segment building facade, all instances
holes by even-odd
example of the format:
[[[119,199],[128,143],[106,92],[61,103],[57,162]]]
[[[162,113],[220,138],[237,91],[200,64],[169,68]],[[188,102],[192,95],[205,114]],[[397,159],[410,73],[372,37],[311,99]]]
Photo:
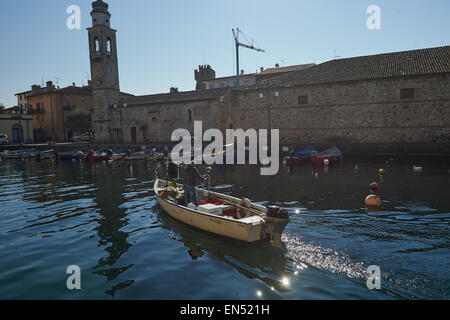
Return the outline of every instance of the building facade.
[[[249,76],[252,83],[245,87],[245,74],[242,78],[244,86],[238,89],[232,87],[224,80],[235,81],[234,77],[216,78],[211,66],[202,66],[195,72],[197,87],[195,91],[143,96],[126,95],[119,92],[115,32],[109,26],[110,15],[104,1],[95,1],[93,5],[93,17],[101,17],[89,31],[94,102],[94,117],[93,124],[98,141],[115,141],[128,143],[169,142],[173,131],[182,128],[192,131],[194,120],[203,121],[203,129],[216,128],[224,131],[228,128],[279,129],[282,144],[402,143],[429,143],[450,144],[450,46],[333,60],[317,65],[313,64],[281,68],[277,67]],[[92,50],[97,34],[100,41],[113,41],[109,58],[107,49],[100,44],[100,52]]]
[[[28,143],[33,143],[33,130],[34,128],[32,115],[26,114],[20,114],[11,112],[11,113],[0,114],[0,134],[7,134],[9,143],[11,144]]]
[[[92,90],[89,86],[79,87],[73,85],[61,89],[55,87],[51,81],[47,81],[45,88],[38,85],[33,85],[31,91],[17,94],[19,101],[23,101],[21,113],[31,115],[33,122],[33,131],[32,140],[35,142],[46,142],[51,141],[62,142],[69,141],[72,136],[84,132],[91,131],[91,121],[90,119],[93,108],[92,95]],[[84,117],[84,123],[79,121],[73,121]]]
[[[236,92],[234,102],[230,104],[229,121],[233,127],[248,128],[280,128],[281,143],[297,144],[320,143],[450,143],[450,46],[442,47],[329,61],[309,69],[270,79],[263,82],[260,86]]]

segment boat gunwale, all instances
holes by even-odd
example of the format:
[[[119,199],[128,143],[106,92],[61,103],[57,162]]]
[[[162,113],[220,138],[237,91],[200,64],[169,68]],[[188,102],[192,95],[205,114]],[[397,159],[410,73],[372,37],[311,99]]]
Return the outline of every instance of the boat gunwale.
[[[228,221],[233,223],[246,224],[244,225],[254,226],[254,222],[247,221],[240,221],[240,219],[234,219],[230,217],[228,217],[220,216],[192,209],[185,206],[180,205],[170,200],[163,198],[159,196],[159,192],[156,190],[161,190],[163,189],[155,188],[154,186],[154,190],[157,195],[158,199],[160,199],[173,206],[180,208],[180,209],[195,213],[204,216],[220,219]],[[264,224],[266,223],[265,218],[257,215],[254,215],[260,218],[261,219],[257,222],[259,223]],[[240,201],[239,199],[231,196],[225,195],[223,196],[225,196],[236,199],[236,200]],[[162,179],[157,179],[155,182],[155,186],[159,180],[163,181],[167,181]],[[222,195],[219,193],[208,191],[214,194],[217,194]],[[197,189],[196,190],[202,191],[203,190],[195,188]],[[254,205],[252,202],[252,206]],[[242,218],[245,219],[247,218]]]

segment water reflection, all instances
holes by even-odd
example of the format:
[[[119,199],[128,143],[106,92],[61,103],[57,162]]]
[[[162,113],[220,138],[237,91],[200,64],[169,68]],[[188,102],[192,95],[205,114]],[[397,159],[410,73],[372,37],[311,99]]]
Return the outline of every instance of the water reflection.
[[[128,241],[129,234],[120,229],[128,225],[128,220],[126,210],[120,205],[128,200],[123,197],[124,189],[124,173],[123,168],[116,168],[113,174],[112,168],[108,168],[105,162],[97,164],[86,164],[91,166],[92,174],[94,178],[93,182],[97,190],[96,195],[94,199],[97,204],[98,212],[101,216],[97,221],[99,226],[95,230],[100,238],[98,242],[98,247],[104,247],[106,255],[98,260],[97,265],[93,267],[93,274],[98,274],[106,277],[109,282],[113,281],[121,274],[131,268],[133,264],[122,266],[117,266],[117,262],[123,254],[127,252],[131,245]],[[116,291],[127,287],[133,284],[134,280],[126,280],[106,291],[107,294],[114,296]],[[130,174],[133,175],[133,167],[130,165]],[[98,177],[96,174],[96,169],[100,169]],[[103,174],[106,168],[109,174]]]
[[[188,249],[187,253],[194,260],[202,258],[206,252],[235,269],[241,274],[250,279],[256,279],[261,281],[281,292],[289,291],[289,287],[286,283],[287,276],[285,271],[286,263],[284,252],[282,248],[276,248],[269,245],[261,245],[249,244],[239,241],[218,236],[195,229],[185,224],[174,219],[160,209],[159,206],[155,206],[155,210],[159,210],[159,218],[163,224],[163,227],[169,230],[174,229],[182,238],[172,237],[173,240],[182,242]]]
[[[177,283],[185,281],[185,268],[192,268],[194,260],[208,263],[195,264],[200,276],[192,275],[191,283],[204,281],[205,285],[224,277],[230,280],[215,288],[208,288],[208,293],[228,298],[227,291],[237,287],[250,292],[253,298],[269,298],[273,287],[275,297],[297,298],[311,288],[319,290],[318,298],[335,298],[349,291],[347,285],[335,291],[322,290],[329,279],[354,279],[348,287],[359,290],[356,298],[371,298],[373,293],[366,293],[364,280],[366,265],[380,264],[384,276],[384,285],[401,297],[412,298],[449,298],[448,275],[450,201],[447,190],[450,182],[449,168],[427,165],[421,174],[414,173],[411,165],[375,163],[357,162],[347,161],[325,172],[310,165],[293,168],[281,167],[278,176],[261,177],[257,166],[213,167],[212,182],[218,192],[247,197],[260,204],[275,203],[295,213],[286,230],[284,249],[250,245],[215,236],[180,223],[161,211],[151,190],[155,168],[164,171],[162,164],[134,163],[104,163],[64,162],[8,160],[0,162],[0,234],[2,254],[0,276],[5,285],[0,288],[0,297],[25,298],[42,298],[42,284],[51,283],[45,291],[49,297],[60,298],[65,275],[60,266],[80,261],[88,277],[96,286],[91,292],[85,291],[83,298],[125,297],[158,298],[160,293],[147,288],[157,287],[168,294],[190,297],[192,287],[179,287]],[[368,185],[373,181],[379,182],[384,211],[366,213],[364,200],[369,191]],[[178,288],[171,290],[160,277],[170,267]],[[386,169],[382,182],[377,172],[381,166]],[[181,251],[184,259],[174,263]],[[204,293],[198,293],[197,298],[208,298]],[[32,271],[27,279],[24,269]],[[221,269],[220,264],[231,268]]]

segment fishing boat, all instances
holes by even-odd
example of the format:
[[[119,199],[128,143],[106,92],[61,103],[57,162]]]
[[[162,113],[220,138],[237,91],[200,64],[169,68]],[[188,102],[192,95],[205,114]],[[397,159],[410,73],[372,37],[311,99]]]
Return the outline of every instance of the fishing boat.
[[[332,164],[340,162],[343,158],[341,151],[338,148],[334,147],[329,149],[328,149],[319,153],[313,153],[311,157],[311,159],[314,163],[319,164],[324,164],[324,160],[328,160],[329,164]]]
[[[197,198],[202,204],[196,207],[191,204],[186,204],[184,200],[184,194],[183,185],[166,180],[156,179],[154,186],[154,190],[158,197],[158,201],[163,210],[172,217],[193,227],[218,235],[250,243],[269,242],[276,247],[280,247],[282,234],[285,227],[290,221],[287,211],[283,210],[276,206],[270,206],[266,207],[253,203],[249,200],[244,198],[242,199],[219,193],[196,188]]]
[[[310,162],[312,154],[317,151],[313,148],[311,147],[293,153],[290,155],[285,157],[284,160],[286,161],[286,165],[289,166],[297,166],[306,163]]]
[[[23,158],[28,157],[24,151],[23,150],[19,150],[17,151],[5,151],[4,156],[5,159],[19,159]]]
[[[56,157],[57,156],[55,151],[53,150],[48,150],[41,152],[39,156],[37,158],[38,160],[55,159]]]
[[[34,148],[30,148],[32,149],[28,149],[24,150],[24,154],[25,153],[27,157],[31,158],[35,158],[40,155],[40,151],[39,151]]]
[[[97,152],[93,152],[89,154],[88,153],[87,159],[92,162],[99,161],[103,161],[107,160],[107,153],[105,152],[95,151]]]
[[[110,160],[117,161],[121,160],[126,156],[126,152],[122,151],[113,151],[113,153],[109,156]]]
[[[159,161],[163,160],[165,156],[164,152],[157,151],[156,149],[153,149],[147,154],[146,159],[148,159],[150,161]]]
[[[58,154],[59,161],[60,160],[66,160],[79,159],[80,157],[80,152],[78,151],[70,151],[66,152],[62,152]]]
[[[130,161],[146,160],[147,158],[147,156],[145,152],[141,151],[142,152],[135,152],[131,153],[123,158],[123,160]]]

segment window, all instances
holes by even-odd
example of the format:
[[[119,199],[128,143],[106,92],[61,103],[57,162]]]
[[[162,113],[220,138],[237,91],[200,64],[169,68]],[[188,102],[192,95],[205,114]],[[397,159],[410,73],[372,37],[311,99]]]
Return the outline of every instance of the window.
[[[275,92],[274,93],[274,97],[278,97],[279,96],[279,92],[277,91]]]
[[[192,122],[192,111],[190,110],[188,110],[188,121],[191,122]]]
[[[309,103],[309,99],[307,95],[303,95],[305,96],[298,96],[298,104],[304,105]]]
[[[220,83],[220,88],[224,88],[225,86],[225,84],[224,83]]]
[[[214,89],[214,85],[212,84],[210,84],[209,87],[209,89]]]
[[[413,99],[414,97],[414,88],[405,88],[400,90],[400,99]]]
[[[108,54],[111,54],[112,50],[111,52],[111,39],[109,38],[107,39],[106,50]]]
[[[94,40],[94,44],[95,52],[99,52],[100,50],[100,43],[98,37],[95,37]]]
[[[263,98],[264,97],[263,93],[260,93],[259,96],[259,98]]]

